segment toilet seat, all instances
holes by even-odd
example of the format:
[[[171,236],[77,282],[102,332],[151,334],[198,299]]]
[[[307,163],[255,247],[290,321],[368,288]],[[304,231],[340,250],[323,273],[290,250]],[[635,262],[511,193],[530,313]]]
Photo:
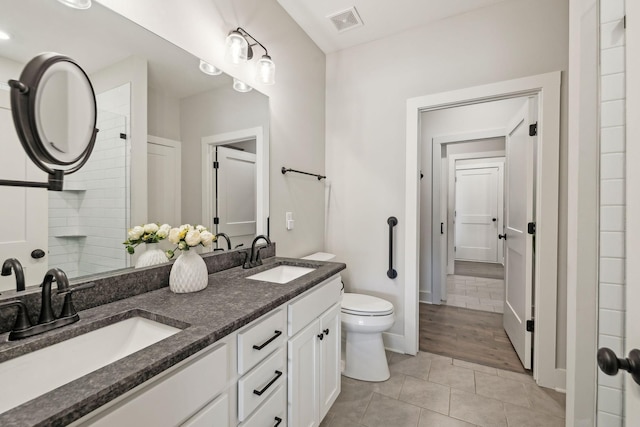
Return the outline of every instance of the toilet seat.
[[[393,304],[383,299],[368,295],[352,293],[344,293],[341,306],[342,313],[360,316],[385,316],[393,314],[394,309]]]

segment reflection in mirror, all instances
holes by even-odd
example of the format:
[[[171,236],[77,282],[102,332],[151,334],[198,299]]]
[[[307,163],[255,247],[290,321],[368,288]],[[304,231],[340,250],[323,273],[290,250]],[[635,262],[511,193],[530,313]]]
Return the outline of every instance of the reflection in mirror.
[[[199,70],[200,60],[99,4],[85,11],[73,11],[56,2],[24,0],[3,8],[0,27],[14,35],[13,40],[0,43],[0,132],[4,141],[0,148],[0,167],[6,179],[43,180],[47,177],[28,160],[17,138],[12,124],[8,88],[3,82],[17,78],[28,59],[43,51],[54,51],[74,58],[89,75],[96,94],[98,135],[93,155],[81,170],[65,179],[64,192],[19,188],[0,188],[0,198],[12,201],[11,209],[3,209],[0,215],[0,259],[17,258],[23,264],[27,285],[39,284],[48,268],[60,267],[72,278],[131,267],[145,248],[140,244],[134,256],[128,255],[123,244],[129,227],[150,222],[167,223],[177,226],[183,223],[202,224],[215,233],[224,232],[231,237],[232,247],[250,242],[253,235],[266,233],[268,210],[268,156],[269,114],[268,98],[255,90],[245,93],[234,92],[231,78],[226,75],[207,75]],[[63,112],[55,109],[43,124],[43,132],[61,151],[76,152],[75,139],[60,130],[61,124],[74,122],[75,113],[62,117],[54,115]],[[56,89],[43,94],[42,107],[58,103],[55,96],[67,83],[61,77]],[[234,159],[227,170],[213,169],[213,161],[223,164],[226,150],[243,160]],[[15,278],[0,276],[0,290],[15,289]],[[43,249],[47,256],[34,259],[32,251]],[[226,241],[223,237],[217,247],[227,249]],[[75,127],[73,131],[79,136],[85,131]],[[228,199],[220,200],[224,191]]]

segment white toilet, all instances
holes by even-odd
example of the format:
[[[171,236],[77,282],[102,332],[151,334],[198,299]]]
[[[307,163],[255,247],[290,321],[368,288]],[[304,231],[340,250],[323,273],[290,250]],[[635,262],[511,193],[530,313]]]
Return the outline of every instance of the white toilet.
[[[346,335],[346,360],[342,374],[348,377],[364,381],[370,381],[374,382],[387,380],[390,376],[382,337],[382,333],[392,327],[395,321],[394,309],[393,304],[383,299],[368,295],[352,293],[343,293],[341,312],[341,323]],[[332,254],[319,252],[303,258],[313,260],[329,261],[336,257]]]

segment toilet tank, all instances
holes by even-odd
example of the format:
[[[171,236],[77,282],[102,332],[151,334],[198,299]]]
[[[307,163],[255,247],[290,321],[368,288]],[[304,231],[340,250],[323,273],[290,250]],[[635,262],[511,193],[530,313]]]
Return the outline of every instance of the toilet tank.
[[[322,261],[330,261],[334,260],[336,256],[334,254],[322,252],[317,252],[312,254],[311,254],[302,258],[303,259],[307,260]]]

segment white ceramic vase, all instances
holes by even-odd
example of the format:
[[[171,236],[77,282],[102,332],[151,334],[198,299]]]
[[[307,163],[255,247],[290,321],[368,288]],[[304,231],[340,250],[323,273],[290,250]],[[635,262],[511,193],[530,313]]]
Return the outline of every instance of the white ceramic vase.
[[[169,289],[175,293],[186,293],[199,291],[207,287],[208,281],[208,274],[206,264],[200,255],[194,250],[184,250],[173,264],[169,278]]]
[[[147,267],[164,263],[168,261],[164,251],[158,247],[158,243],[147,243],[144,251],[137,260],[135,264],[135,268]]]

